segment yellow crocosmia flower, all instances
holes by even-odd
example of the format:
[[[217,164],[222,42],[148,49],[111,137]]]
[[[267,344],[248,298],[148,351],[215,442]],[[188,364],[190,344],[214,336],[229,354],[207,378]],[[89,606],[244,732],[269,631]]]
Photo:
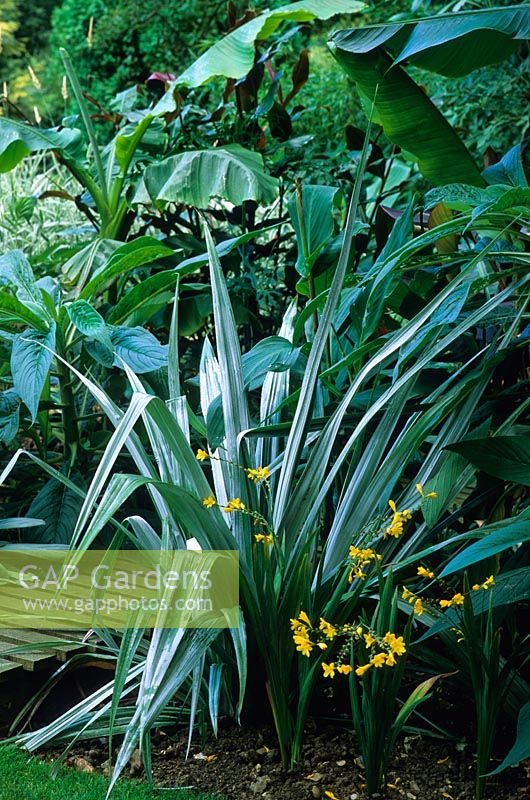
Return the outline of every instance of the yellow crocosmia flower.
[[[246,470],[247,477],[255,483],[258,483],[269,478],[270,474],[268,467],[259,467],[257,468],[251,468]]]
[[[244,503],[238,498],[234,498],[229,500],[223,510],[227,513],[235,511],[244,511],[245,507]]]
[[[366,643],[366,648],[369,648],[375,643],[376,639],[369,633],[365,634],[364,633],[365,645]]]
[[[331,800],[339,800],[335,794],[330,790],[326,790],[324,793],[325,796]]]
[[[423,602],[421,598],[417,598],[414,602],[413,610],[414,612],[417,616],[421,616],[422,615],[424,611]]]
[[[388,503],[389,506],[394,513],[395,514],[397,514],[397,507],[395,501],[391,500],[389,500]]]
[[[316,644],[321,650],[325,650],[329,647],[328,646],[327,644],[323,642],[320,642]]]
[[[363,632],[363,630],[362,626],[358,626],[356,629],[356,633],[358,637],[362,636]]]
[[[352,545],[349,549],[349,554],[351,558],[356,558],[360,555],[361,551],[360,549]]]
[[[416,489],[421,496],[424,497],[424,491],[422,485],[419,483],[418,482],[415,486]]]
[[[322,665],[323,670],[323,674],[325,678],[334,678],[335,674],[335,663],[331,662],[327,664],[323,662]]]
[[[435,576],[434,572],[425,568],[421,566],[417,568],[417,572],[418,576],[430,579],[433,579]]]
[[[325,634],[328,639],[334,639],[337,634],[336,628],[328,622],[322,618],[320,618],[320,623],[319,627],[321,631]]]
[[[216,498],[211,495],[202,500],[202,503],[204,507],[210,508],[216,505]]]
[[[383,653],[379,653],[372,657],[370,663],[376,668],[380,668],[386,663],[387,653],[381,652]]]
[[[452,598],[452,604],[455,605],[463,605],[464,603],[464,595],[460,593],[456,593]]]
[[[475,584],[471,586],[472,590],[473,591],[477,591],[481,589],[481,585],[477,584]]]
[[[272,534],[256,534],[255,537],[255,541],[259,543],[272,544],[273,542],[273,538]]]
[[[311,626],[311,623],[309,618],[306,612],[305,611],[301,611],[298,618],[300,620],[307,625]]]
[[[301,636],[293,636],[293,639],[296,645],[296,650],[300,652],[304,656],[308,657],[311,652],[313,648],[313,644],[308,638]]]
[[[490,575],[485,581],[482,585],[483,590],[487,590],[490,588],[495,585],[494,576]]]
[[[372,666],[372,665],[373,664],[369,663],[368,664],[362,665],[356,668],[355,672],[358,677],[362,677]]]
[[[198,449],[196,455],[196,459],[201,462],[205,460],[209,457],[208,453],[204,450],[202,449]]]
[[[408,521],[413,518],[412,517],[412,510],[410,509],[405,509],[401,512],[401,518],[406,521]]]
[[[406,646],[404,640],[402,636],[397,637],[394,633],[388,632],[384,638],[384,642],[389,645],[393,653],[397,655],[401,655],[406,652]]]
[[[353,570],[353,576],[358,579],[361,580],[366,578],[366,573],[363,572],[361,568],[357,568]]]
[[[409,600],[414,597],[413,593],[408,589],[404,587],[402,595],[402,599],[407,600]]]
[[[342,664],[337,667],[337,671],[342,674],[347,675],[351,673],[353,669],[351,665],[347,664]]]
[[[443,599],[439,601],[439,604],[441,608],[448,608],[452,606],[453,604],[452,600],[449,600]]]
[[[429,499],[436,499],[438,495],[437,496],[437,492],[433,491],[430,492],[425,496]]]
[[[395,659],[394,654],[390,653],[392,654],[388,654],[385,662],[386,666],[392,667],[396,665],[396,663],[397,663]]]

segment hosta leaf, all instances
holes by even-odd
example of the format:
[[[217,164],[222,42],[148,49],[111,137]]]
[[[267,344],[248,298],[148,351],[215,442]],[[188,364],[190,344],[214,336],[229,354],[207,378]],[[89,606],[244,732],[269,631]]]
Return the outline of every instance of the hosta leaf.
[[[55,323],[52,321],[50,329],[46,334],[29,330],[17,335],[13,341],[11,360],[11,370],[15,389],[31,413],[32,423],[36,419],[40,398],[52,359],[55,345]]]
[[[449,449],[462,455],[476,467],[484,472],[495,477],[527,486],[530,486],[530,437],[511,435],[513,436],[498,436],[481,439],[469,439],[448,446]]]
[[[28,511],[28,517],[44,520],[44,526],[39,528],[37,532],[32,534],[32,539],[42,544],[69,544],[81,508],[83,504],[83,497],[58,480],[53,478],[47,482],[34,499]],[[74,482],[79,483],[81,479],[78,475]]]
[[[240,206],[245,200],[253,200],[267,204],[273,202],[277,195],[278,183],[276,179],[265,173],[262,156],[235,144],[210,150],[190,151],[172,156],[157,164],[150,165],[145,172],[134,199],[135,203],[149,203],[156,200],[161,201],[182,203],[199,208],[206,208],[212,198],[220,198]]]
[[[71,321],[80,332],[89,338],[93,338],[110,348],[112,347],[112,341],[103,318],[86,300],[78,300],[68,306],[67,311]]]
[[[183,73],[175,80],[174,85],[184,85],[190,87],[197,87],[217,76],[222,76],[228,78],[241,79],[251,70],[254,64],[256,40],[262,40],[271,36],[283,21],[307,22],[316,19],[328,19],[338,14],[349,14],[361,12],[366,4],[353,0],[303,0],[285,5],[273,11],[266,11],[233,31],[212,46],[204,53]]]
[[[7,445],[11,443],[18,433],[19,423],[20,403],[20,399],[17,392],[13,389],[9,389],[0,394],[0,441]]]
[[[64,150],[76,145],[80,141],[81,133],[78,129],[65,128],[61,130],[49,129],[40,129],[6,117],[0,117],[0,172],[7,172],[11,170],[23,159],[31,153],[49,150]]]

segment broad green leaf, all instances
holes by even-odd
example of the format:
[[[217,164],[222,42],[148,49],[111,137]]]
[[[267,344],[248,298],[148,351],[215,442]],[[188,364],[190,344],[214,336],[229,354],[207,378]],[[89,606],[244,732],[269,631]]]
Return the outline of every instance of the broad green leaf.
[[[469,11],[447,14],[416,21],[360,28],[339,32],[332,37],[330,47],[339,62],[354,79],[362,95],[371,101],[374,97],[379,120],[389,138],[417,158],[421,171],[434,183],[441,184],[466,182],[476,186],[485,184],[478,168],[462,142],[447,121],[425,94],[424,90],[414,82],[402,67],[404,63],[452,77],[465,75],[483,66],[501,61],[513,53],[530,34],[530,6],[514,7],[488,11]]]
[[[39,316],[25,304],[12,295],[5,291],[0,289],[0,323],[15,324],[21,324],[28,325],[42,332],[47,331],[49,326],[43,315]]]
[[[40,129],[3,116],[0,119],[0,172],[4,173],[13,169],[19,162],[32,153],[50,150],[64,150],[76,145],[81,137],[80,131],[76,129],[65,128],[61,130],[49,129]]]
[[[198,87],[215,77],[221,76],[226,78],[241,79],[251,70],[254,64],[256,40],[268,39],[284,21],[305,22],[315,19],[325,20],[339,14],[348,14],[359,13],[366,7],[364,3],[353,0],[302,0],[285,5],[275,10],[266,11],[236,29],[217,42],[204,53],[184,72],[175,81],[176,86]],[[174,91],[172,86],[168,95]]]
[[[464,144],[449,123],[426,94],[423,88],[416,84],[403,68],[393,62],[393,57],[377,44],[378,38],[372,27],[336,33],[328,44],[337,61],[354,80],[362,97],[375,102],[377,118],[390,140],[414,155],[423,174],[435,184],[457,183],[462,182],[480,186],[484,184],[480,171]],[[369,46],[368,31],[372,34],[374,46]],[[417,135],[420,130],[425,134]]]
[[[0,393],[0,442],[9,445],[15,438],[18,432],[19,427],[20,405],[20,399],[17,393],[13,388]]]
[[[128,321],[130,317],[138,311],[146,304],[151,302],[170,289],[174,289],[179,277],[179,273],[174,269],[159,272],[142,281],[125,293],[123,295],[118,302],[109,312],[106,319],[109,324],[122,324]]]
[[[443,203],[447,208],[464,211],[488,201],[489,197],[486,189],[459,183],[452,183],[446,185],[434,188],[427,192],[424,199],[425,207],[429,209],[434,207],[439,203]]]
[[[16,336],[13,342],[11,358],[11,370],[15,389],[31,413],[33,423],[36,418],[40,399],[52,359],[55,346],[55,323],[52,322],[49,332],[45,334],[35,331],[28,330]]]
[[[523,148],[520,143],[512,148],[504,155],[500,161],[483,170],[483,176],[489,184],[501,184],[527,188],[529,184],[523,160]]]
[[[125,244],[114,251],[104,267],[99,270],[90,280],[80,294],[80,298],[90,300],[93,296],[102,292],[117,278],[124,275],[133,270],[161,259],[175,256],[174,251],[151,236],[143,236]]]
[[[518,719],[516,741],[503,761],[490,775],[495,775],[510,767],[516,766],[522,761],[530,757],[530,699],[521,709]]]
[[[298,348],[294,348],[290,341],[280,336],[271,336],[260,341],[249,351],[243,355],[242,360],[243,375],[245,386],[252,390],[261,385],[268,372],[282,372],[291,368],[300,352]]]
[[[212,198],[220,198],[239,206],[246,200],[253,200],[265,204],[273,203],[278,191],[278,182],[264,171],[263,159],[260,154],[248,150],[236,144],[210,150],[190,151],[172,156],[147,168],[134,198],[135,203],[149,203],[156,201],[177,202],[200,208],[206,208]]]
[[[122,366],[122,360],[136,373],[140,374],[153,371],[166,366],[168,362],[168,345],[161,345],[153,334],[141,327],[128,328],[124,327],[118,327],[110,330],[110,337],[117,356],[115,366]]]
[[[97,237],[87,245],[81,248],[70,257],[62,266],[62,273],[65,281],[71,284],[75,285],[75,290],[76,296],[80,293],[86,282],[90,279],[103,268],[120,243],[114,240],[104,239]]]
[[[467,547],[453,559],[449,563],[440,574],[440,579],[471,566],[509,548],[513,547],[530,540],[530,519],[522,518],[509,523],[491,533],[485,532],[480,540]],[[480,529],[477,534],[483,534]]]
[[[34,541],[44,544],[62,544],[67,545],[70,541],[80,511],[83,503],[83,497],[52,477],[38,493],[28,509],[28,517],[43,519],[44,525],[32,537]],[[75,478],[78,484],[81,479],[79,475]]]
[[[498,436],[481,439],[469,439],[449,445],[448,448],[464,457],[480,470],[500,479],[530,486],[530,437],[511,435],[513,436]]]
[[[28,260],[22,250],[13,250],[0,257],[0,283],[8,283],[14,288],[17,298],[23,303],[28,306],[36,313],[47,317],[48,315],[42,300],[40,289],[36,286],[33,272]]]
[[[80,332],[89,338],[93,338],[109,348],[112,348],[112,341],[104,319],[86,300],[77,300],[67,307],[68,314],[71,321]]]
[[[319,254],[332,237],[334,230],[334,222],[333,213],[335,201],[340,190],[333,187],[317,185],[303,185],[301,189],[301,198],[294,192],[288,204],[288,208],[292,223],[296,233],[298,249],[296,267],[301,276],[308,276]],[[298,208],[301,202],[302,208]]]

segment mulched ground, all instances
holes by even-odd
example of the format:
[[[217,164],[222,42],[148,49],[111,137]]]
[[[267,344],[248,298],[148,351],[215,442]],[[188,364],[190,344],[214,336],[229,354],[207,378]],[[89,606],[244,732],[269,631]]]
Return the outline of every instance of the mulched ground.
[[[188,760],[184,758],[186,747],[186,734],[169,736],[162,733],[155,733],[153,752],[153,771],[156,785],[166,787],[187,787],[220,794],[229,800],[252,800],[259,798],[266,800],[326,800],[326,791],[332,792],[338,800],[365,800],[362,767],[353,735],[347,731],[340,731],[335,727],[308,730],[300,769],[293,771],[282,770],[272,730],[230,727],[222,731],[218,739],[211,737],[200,747],[195,745]],[[390,772],[388,789],[378,797],[392,800],[473,800],[474,778],[473,754],[450,743],[419,736],[407,736],[401,740]],[[530,796],[530,762],[491,779],[484,800],[528,800]],[[104,744],[93,744],[88,748],[77,748],[66,763],[79,769],[108,771],[107,754]],[[140,777],[142,769],[137,753],[131,763],[130,774],[135,777]]]

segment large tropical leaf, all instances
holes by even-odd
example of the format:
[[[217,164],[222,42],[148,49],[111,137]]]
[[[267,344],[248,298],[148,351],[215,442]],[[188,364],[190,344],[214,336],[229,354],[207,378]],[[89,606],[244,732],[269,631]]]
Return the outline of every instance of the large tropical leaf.
[[[465,458],[482,471],[498,478],[528,486],[530,485],[530,436],[520,436],[512,435],[490,437],[483,439],[469,439],[451,445],[447,448],[456,452]]]
[[[22,160],[31,153],[49,150],[63,150],[76,145],[80,139],[81,133],[78,129],[65,128],[61,130],[47,129],[41,129],[4,117],[0,117],[0,172],[7,172],[11,170]]]
[[[206,208],[212,198],[217,197],[238,205],[247,200],[253,200],[267,204],[275,200],[278,185],[276,180],[264,172],[262,156],[235,144],[211,150],[190,151],[178,154],[148,168],[134,198],[136,203],[149,203],[154,200],[184,203],[199,208]]]
[[[197,87],[214,78],[220,76],[228,78],[241,79],[253,68],[255,54],[254,48],[256,40],[264,40],[273,34],[283,21],[307,22],[316,19],[328,19],[338,14],[346,14],[357,13],[363,10],[365,4],[356,0],[302,0],[281,7],[273,11],[268,10],[234,30],[207,50],[184,72],[174,81],[178,86]]]
[[[82,496],[54,478],[51,478],[39,492],[28,510],[28,517],[42,519],[45,523],[37,532],[32,534],[32,540],[44,544],[68,544],[75,526],[83,501]],[[76,478],[77,482],[82,482],[78,474]]]
[[[361,94],[372,100],[377,93],[375,103],[378,116],[387,136],[395,143],[415,156],[423,173],[432,181],[439,184],[466,182],[476,186],[485,184],[478,167],[456,133],[420,87],[414,82],[400,64],[407,63],[448,76],[464,75],[485,65],[499,62],[514,52],[522,41],[530,36],[530,5],[488,11],[466,12],[442,15],[422,20],[389,25],[371,26],[339,32],[332,37],[330,46],[337,60],[354,79]]]
[[[52,322],[49,332],[45,334],[35,331],[26,331],[16,336],[13,342],[11,358],[11,370],[15,389],[30,411],[33,423],[36,418],[41,394],[46,380],[53,355],[53,350],[55,346],[55,323]]]

